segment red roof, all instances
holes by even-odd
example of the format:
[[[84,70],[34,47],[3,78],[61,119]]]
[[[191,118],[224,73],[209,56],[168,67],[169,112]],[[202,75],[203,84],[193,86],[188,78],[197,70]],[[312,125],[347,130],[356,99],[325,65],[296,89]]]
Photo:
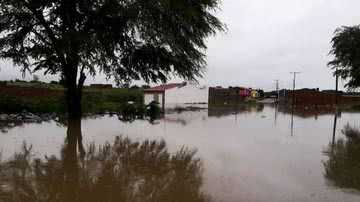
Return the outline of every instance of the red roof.
[[[186,85],[185,83],[168,83],[170,84],[166,84],[154,87],[147,89],[144,90],[144,92],[163,92],[169,89],[175,88],[178,87],[182,87]]]

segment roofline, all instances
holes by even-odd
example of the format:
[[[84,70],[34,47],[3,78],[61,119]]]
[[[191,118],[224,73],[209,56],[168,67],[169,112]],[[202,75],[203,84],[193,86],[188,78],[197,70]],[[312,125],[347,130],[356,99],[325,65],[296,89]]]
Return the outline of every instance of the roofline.
[[[164,90],[154,90],[148,89],[144,89],[144,93],[163,93],[166,91]]]

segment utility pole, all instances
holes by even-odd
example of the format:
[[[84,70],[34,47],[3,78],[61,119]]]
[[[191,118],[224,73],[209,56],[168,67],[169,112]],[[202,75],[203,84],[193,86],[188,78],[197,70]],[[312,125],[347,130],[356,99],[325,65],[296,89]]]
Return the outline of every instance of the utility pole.
[[[278,102],[280,97],[279,92],[279,79],[274,79],[274,80],[276,84],[277,100]]]
[[[296,75],[302,73],[300,72],[291,72],[289,73],[293,74],[293,90],[292,103],[293,107],[295,103],[295,95],[296,81]]]
[[[334,148],[336,133],[337,119],[338,111],[338,78],[339,80],[338,72],[338,68],[336,68],[335,74],[336,78],[335,95],[335,111],[334,118],[333,129],[332,146],[332,151]]]
[[[335,77],[336,75],[336,80],[335,95],[335,104],[337,108],[338,102],[338,81],[339,77],[338,74],[338,70],[336,67]]]

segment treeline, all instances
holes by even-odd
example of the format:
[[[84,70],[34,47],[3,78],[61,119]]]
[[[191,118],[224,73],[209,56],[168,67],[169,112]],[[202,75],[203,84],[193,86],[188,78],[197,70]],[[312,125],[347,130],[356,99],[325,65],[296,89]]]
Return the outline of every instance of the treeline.
[[[50,85],[54,86],[59,85],[59,87],[63,87],[64,85],[64,81],[61,79],[58,81],[53,80],[49,82],[40,81],[38,77],[36,76],[34,76],[32,80],[29,81],[18,79],[6,81],[0,81],[1,82],[6,83],[11,86],[29,86],[34,85],[36,88],[36,84],[39,84],[45,87],[49,85]],[[152,87],[149,85],[135,85],[123,84],[117,87],[121,88],[138,89],[147,89]],[[90,86],[84,86],[85,88]]]

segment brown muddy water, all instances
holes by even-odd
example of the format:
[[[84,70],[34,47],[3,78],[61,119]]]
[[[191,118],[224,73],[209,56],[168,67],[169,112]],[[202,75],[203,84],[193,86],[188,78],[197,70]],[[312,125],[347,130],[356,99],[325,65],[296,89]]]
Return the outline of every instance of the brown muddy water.
[[[0,134],[1,159],[0,164],[0,201],[163,201],[230,201],[271,201],[275,202],[288,201],[300,202],[309,201],[319,202],[360,201],[360,138],[349,141],[343,133],[348,123],[352,126],[360,126],[360,113],[349,111],[338,113],[335,119],[334,110],[326,108],[310,109],[281,109],[267,104],[266,106],[242,107],[238,109],[206,110],[166,114],[164,118],[151,123],[144,120],[136,120],[132,122],[122,122],[115,116],[101,116],[82,120],[82,142],[66,140],[67,127],[55,121],[51,121],[39,124],[32,123],[8,129]],[[83,153],[76,150],[76,143],[83,144]]]

